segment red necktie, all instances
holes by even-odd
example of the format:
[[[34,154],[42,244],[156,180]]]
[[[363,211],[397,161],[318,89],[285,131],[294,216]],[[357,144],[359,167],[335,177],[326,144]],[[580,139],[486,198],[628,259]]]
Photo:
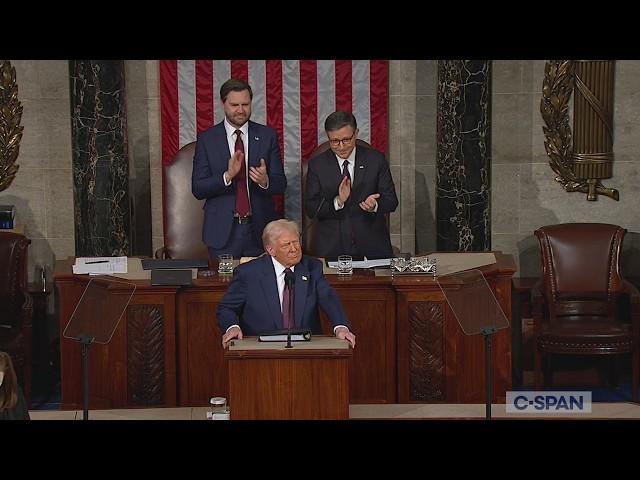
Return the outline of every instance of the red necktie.
[[[249,200],[247,188],[245,159],[243,155],[242,166],[235,178],[236,180],[236,194],[235,211],[237,215],[242,217],[247,215],[250,211]],[[241,136],[242,132],[239,130],[235,131],[236,136],[235,151],[241,151],[244,155],[244,145]]]
[[[290,322],[292,329],[295,323],[290,321],[289,314],[289,305],[291,293],[285,282],[283,293],[282,306],[283,328],[289,328]],[[286,277],[286,274],[291,272],[290,268],[286,268],[284,272]]]

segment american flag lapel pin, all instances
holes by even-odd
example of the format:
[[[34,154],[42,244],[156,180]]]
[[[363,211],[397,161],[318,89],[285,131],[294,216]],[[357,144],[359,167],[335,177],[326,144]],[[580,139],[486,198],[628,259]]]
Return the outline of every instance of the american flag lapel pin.
[[[303,275],[301,277],[303,281],[307,281],[308,279],[308,277]]]
[[[364,165],[360,165],[359,168],[360,169],[364,169]]]

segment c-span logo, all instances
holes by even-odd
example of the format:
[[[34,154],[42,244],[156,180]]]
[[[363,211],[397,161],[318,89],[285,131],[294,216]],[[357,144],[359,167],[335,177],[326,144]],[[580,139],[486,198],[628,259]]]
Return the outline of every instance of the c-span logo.
[[[554,414],[565,414],[570,413],[574,414],[591,413],[592,409],[592,392],[588,391],[506,391],[506,413],[513,413]]]

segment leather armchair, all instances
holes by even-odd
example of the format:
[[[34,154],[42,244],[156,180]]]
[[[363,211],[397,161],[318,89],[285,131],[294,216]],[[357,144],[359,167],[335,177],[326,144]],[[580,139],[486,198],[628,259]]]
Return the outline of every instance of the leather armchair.
[[[640,334],[640,294],[634,285],[622,278],[620,271],[620,251],[626,230],[616,225],[592,223],[574,223],[545,226],[535,231],[540,246],[542,265],[542,275],[532,292],[534,331],[534,378],[536,391],[541,388],[541,368],[543,356],[547,362],[546,376],[550,377],[549,356],[553,354],[573,355],[613,355],[630,354],[632,365],[632,400],[637,403],[640,366],[640,351],[637,344]]]
[[[155,252],[155,258],[192,259],[208,259],[208,251],[206,246],[202,241],[203,215],[203,207],[205,200],[198,200],[193,196],[191,188],[191,179],[196,142],[191,142],[180,149],[171,163],[163,168],[163,216],[164,246]]]
[[[11,357],[19,382],[22,386],[28,406],[30,404],[31,382],[32,318],[33,314],[32,299],[28,292],[27,283],[27,276],[28,246],[31,242],[24,235],[6,232],[0,232],[0,351],[6,351]]]

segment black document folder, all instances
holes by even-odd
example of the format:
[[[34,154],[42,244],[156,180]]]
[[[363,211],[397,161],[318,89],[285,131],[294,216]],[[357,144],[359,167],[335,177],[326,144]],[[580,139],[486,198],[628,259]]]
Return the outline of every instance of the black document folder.
[[[204,259],[142,259],[141,262],[144,270],[165,269],[176,269],[199,268],[208,268],[208,261]]]
[[[259,336],[259,341],[264,342],[286,342],[288,337],[288,329],[282,329],[264,333]],[[291,341],[310,341],[311,337],[311,331],[307,329],[291,329]]]
[[[192,270],[164,269],[155,269],[151,271],[151,285],[191,285],[192,281]]]

